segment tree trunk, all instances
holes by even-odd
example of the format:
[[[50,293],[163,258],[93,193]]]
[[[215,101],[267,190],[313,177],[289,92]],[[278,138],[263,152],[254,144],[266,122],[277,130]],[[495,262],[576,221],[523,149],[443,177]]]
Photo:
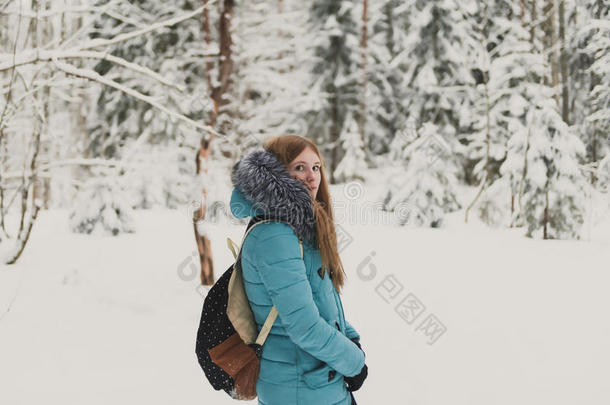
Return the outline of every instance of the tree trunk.
[[[231,22],[233,11],[234,0],[222,0],[220,4],[221,10],[218,32],[220,53],[220,57],[218,61],[218,85],[213,88],[212,93],[212,99],[214,100],[216,117],[220,114],[222,109],[228,102],[224,97],[230,87],[231,81],[231,75],[233,67],[232,53]]]
[[[278,0],[278,12],[279,14],[283,14],[284,8],[283,0]],[[284,33],[282,29],[279,29],[278,34],[281,39],[285,38],[284,37]],[[278,55],[278,57],[280,60],[284,58],[284,53],[280,51]],[[285,73],[284,69],[282,68],[278,71],[281,73]]]
[[[231,75],[233,70],[231,24],[233,14],[234,0],[220,0],[218,4],[219,10],[218,36],[219,44],[219,53],[216,64],[212,61],[206,62],[206,78],[214,108],[206,123],[214,129],[218,121],[218,116],[223,112],[222,108],[229,102],[224,97],[231,87]],[[206,235],[201,234],[197,226],[197,221],[204,221],[206,216],[207,196],[207,191],[204,185],[201,190],[202,196],[201,205],[194,215],[194,227],[195,237],[200,259],[201,271],[201,281],[203,285],[214,285],[214,275],[212,254],[210,242]],[[207,176],[207,168],[213,135],[208,138],[202,138],[200,147],[196,155],[196,176]],[[204,7],[202,21],[205,43],[209,48],[212,42],[210,17],[208,9]],[[203,0],[203,5],[208,6],[209,0]],[[202,168],[201,162],[205,162],[205,168]]]
[[[536,0],[532,0],[530,6],[531,19],[530,24],[530,41],[532,44],[532,46],[535,46],[535,27],[537,24],[537,13]]]
[[[550,84],[548,79],[545,75],[545,82],[551,86],[553,90],[554,98],[559,107],[559,99],[557,89],[559,79],[558,72],[558,68],[557,53],[555,49],[555,46],[557,42],[554,23],[554,0],[547,0],[543,9],[545,17],[544,29],[545,37],[545,47],[549,52],[549,60],[551,67],[551,73]],[[545,186],[545,205],[543,222],[544,232],[544,239],[548,239],[549,203],[548,193],[549,191],[549,185],[548,174]]]
[[[211,33],[209,11],[207,6],[210,2],[207,0],[203,0],[204,9],[203,10],[202,21],[204,37],[206,48],[210,49],[212,44],[211,37]],[[206,79],[208,87],[210,90],[210,98],[211,96],[211,91],[213,87],[212,82],[213,84],[212,78],[215,74],[214,69],[214,62],[210,59],[208,59],[205,64],[206,72]],[[215,127],[217,112],[219,111],[215,102],[213,112],[208,118],[206,124],[213,128]]]
[[[568,80],[569,80],[567,68],[567,53],[565,35],[565,28],[566,23],[565,18],[565,0],[559,0],[559,35],[561,44],[560,55],[560,63],[562,83],[562,117],[565,123],[569,124],[569,95]]]
[[[465,212],[465,223],[467,223],[470,210],[472,209],[485,190],[488,184],[488,180],[491,176],[490,173],[491,169],[490,166],[491,132],[491,121],[490,114],[491,106],[489,94],[488,82],[486,79],[483,83],[484,88],[486,123],[486,132],[485,141],[486,151],[484,159],[485,159],[484,174],[480,184],[480,188],[474,199],[466,209]],[[483,38],[485,49],[488,49],[488,34],[487,30],[488,24],[488,5],[485,3],[483,14],[482,28]]]
[[[513,223],[512,218],[514,217],[515,207],[515,195],[511,186],[511,205],[510,203],[511,209],[511,220],[510,225],[511,229],[513,227]]]
[[[433,5],[432,10],[433,28],[432,39],[432,43],[434,59],[434,63],[438,63],[437,62],[439,58],[438,35],[439,32],[438,15],[439,12],[435,5],[434,7]]]
[[[591,131],[591,162],[596,162],[598,158],[597,153],[598,146],[597,135],[597,129],[595,126]],[[591,69],[590,74],[590,86],[589,90],[590,92],[599,84],[599,80],[595,73]],[[600,20],[602,11],[603,4],[603,0],[598,0],[597,2],[596,19]],[[591,171],[591,184],[594,186],[597,180],[596,178],[595,171]]]
[[[32,108],[39,108],[39,114],[43,117],[40,121],[39,125],[40,135],[40,148],[39,157],[36,163],[49,163],[50,146],[48,138],[44,135],[48,132],[49,112],[50,86],[45,86],[36,93],[37,105]],[[38,176],[35,170],[32,185],[32,196],[34,200],[41,202],[41,208],[45,209],[49,209],[50,185],[48,176]],[[47,18],[37,18],[33,23],[35,26],[35,34],[34,41],[36,48],[42,48],[49,37]],[[37,0],[32,3],[33,11],[42,15],[47,11],[46,0]],[[48,78],[48,71],[42,70],[37,80],[44,83]],[[31,83],[33,88],[35,83]]]
[[[193,213],[193,217],[195,237],[200,260],[200,277],[202,285],[214,285],[214,268],[210,240],[205,234],[201,233],[198,224],[202,227],[206,217],[207,197],[207,190],[205,186],[207,181],[202,181],[202,188],[201,190],[202,196],[199,209]],[[202,178],[206,180],[208,175],[208,169],[210,145],[208,140],[203,140],[196,157],[196,172],[198,180]]]
[[[332,110],[332,121],[330,129],[330,139],[332,147],[331,153],[330,170],[330,180],[331,184],[335,184],[335,170],[338,164],[338,158],[337,154],[339,137],[339,111],[337,90],[335,87],[334,92],[331,100]]]
[[[231,75],[233,68],[232,52],[231,21],[233,13],[234,0],[221,0],[219,3],[219,11],[220,17],[218,25],[219,51],[216,67],[212,61],[206,62],[207,83],[211,92],[210,96],[214,104],[213,114],[209,117],[207,124],[214,128],[216,124],[218,116],[221,112],[222,107],[228,103],[224,96],[230,87],[231,81]],[[206,45],[211,46],[211,26],[209,13],[206,6],[203,10],[203,24],[204,38]],[[204,7],[209,4],[208,0],[203,0]],[[215,77],[215,82],[211,79]],[[211,141],[214,136],[210,136]]]
[[[547,79],[547,83],[553,88],[554,97],[558,105],[560,104],[557,86],[559,82],[559,74],[557,52],[555,48],[557,41],[555,26],[554,0],[547,0],[543,9],[545,20],[544,26],[545,28],[545,40],[546,48],[549,52],[549,60],[551,68],[551,73],[550,84]]]
[[[362,23],[361,41],[362,63],[362,75],[360,107],[360,118],[359,123],[361,139],[363,145],[366,146],[366,129],[367,99],[366,101],[368,76],[367,71],[367,58],[368,52],[367,48],[368,38],[368,30],[367,26],[368,22],[368,0],[363,0]]]
[[[548,212],[549,205],[548,192],[548,188],[545,194],[545,206],[544,210],[543,227],[543,238],[544,240],[548,239],[548,225],[549,221]]]
[[[48,105],[48,94],[44,92],[44,88],[32,95],[37,100],[31,107],[34,111],[34,116],[33,133],[30,141],[31,149],[26,149],[25,153],[23,171],[21,182],[21,198],[19,226],[15,240],[15,247],[10,256],[4,258],[6,264],[14,264],[20,257],[29,239],[35,221],[40,208],[39,201],[36,197],[37,169],[37,163],[41,147],[41,135],[45,128],[46,117],[44,115]],[[47,20],[37,18],[31,20],[30,29],[32,39],[34,48],[43,47],[44,35],[43,24],[40,22]],[[33,12],[38,12],[43,13],[46,9],[45,0],[33,1],[31,8]],[[29,83],[29,87],[34,87],[36,83]],[[40,79],[44,82],[45,76]],[[36,111],[38,108],[43,110]]]
[[[528,169],[528,163],[527,158],[530,147],[531,128],[529,126],[526,139],[526,145],[524,153],[523,168],[521,178],[519,181],[519,185],[517,197],[517,201],[519,206],[519,215],[523,217],[523,196]],[[536,52],[535,29],[537,15],[536,0],[532,0],[530,7],[531,20],[530,25],[530,40],[532,52]],[[511,220],[511,226],[512,226],[515,216],[513,216]]]

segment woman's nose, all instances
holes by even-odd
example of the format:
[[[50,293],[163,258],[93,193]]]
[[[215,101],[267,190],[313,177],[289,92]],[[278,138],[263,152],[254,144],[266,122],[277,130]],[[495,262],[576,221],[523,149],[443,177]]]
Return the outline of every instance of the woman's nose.
[[[315,178],[315,173],[312,169],[308,169],[306,173],[306,179],[309,181],[313,181]]]

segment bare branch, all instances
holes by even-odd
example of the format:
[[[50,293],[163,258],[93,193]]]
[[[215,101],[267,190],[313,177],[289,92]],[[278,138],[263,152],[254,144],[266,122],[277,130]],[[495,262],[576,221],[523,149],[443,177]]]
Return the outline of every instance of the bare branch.
[[[34,204],[33,207],[33,211],[30,216],[27,224],[24,228],[17,240],[17,244],[13,253],[6,259],[5,264],[14,264],[18,259],[22,253],[29,238],[30,237],[32,228],[35,221],[40,208],[38,205]]]

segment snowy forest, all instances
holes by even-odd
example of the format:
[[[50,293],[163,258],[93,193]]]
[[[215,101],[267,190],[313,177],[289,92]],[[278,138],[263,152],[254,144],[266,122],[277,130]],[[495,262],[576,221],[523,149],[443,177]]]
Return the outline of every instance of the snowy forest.
[[[214,284],[236,260],[227,239],[241,244],[247,222],[230,214],[231,169],[245,153],[260,148],[270,136],[297,134],[311,138],[321,151],[332,200],[338,248],[346,275],[340,311],[360,336],[370,375],[355,396],[359,404],[458,405],[597,405],[610,403],[608,372],[610,357],[609,283],[610,241],[610,0],[177,0],[0,0],[0,382],[0,404],[228,404],[234,401],[208,384],[194,353],[203,301]]]
[[[73,232],[90,233],[97,229],[113,234],[134,232],[132,212],[151,208],[188,209],[198,198],[198,152],[208,142],[210,179],[207,186],[208,220],[226,213],[228,170],[245,149],[259,147],[268,135],[299,134],[312,138],[321,147],[332,185],[363,180],[371,169],[386,181],[380,208],[389,212],[406,203],[413,209],[402,225],[442,227],[445,215],[463,209],[465,222],[476,216],[492,227],[523,228],[525,236],[543,239],[580,239],[607,208],[610,165],[610,2],[603,0],[456,1],[448,0],[317,0],[309,2],[286,0],[236,2],[232,0],[167,2],[6,0],[0,5],[0,243],[5,263],[15,263],[24,248],[40,210],[68,209]]]

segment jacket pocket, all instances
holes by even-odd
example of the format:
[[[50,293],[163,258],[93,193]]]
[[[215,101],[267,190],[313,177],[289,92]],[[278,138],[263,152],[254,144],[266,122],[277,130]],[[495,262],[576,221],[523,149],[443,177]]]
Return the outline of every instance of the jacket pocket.
[[[342,378],[343,376],[332,369],[325,363],[324,363],[319,367],[304,373],[303,378],[305,382],[310,388],[317,389],[336,382],[338,378]]]

